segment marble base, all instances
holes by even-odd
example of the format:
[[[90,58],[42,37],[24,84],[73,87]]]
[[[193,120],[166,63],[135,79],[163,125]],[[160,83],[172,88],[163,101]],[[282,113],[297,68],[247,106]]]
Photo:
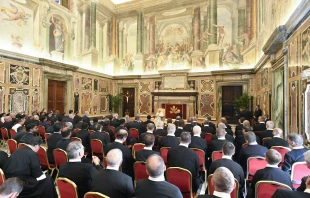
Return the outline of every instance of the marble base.
[[[215,67],[218,68],[220,64],[220,54],[219,56],[221,48],[219,46],[215,45],[209,45],[209,46],[206,52],[205,61],[206,67],[209,68]]]

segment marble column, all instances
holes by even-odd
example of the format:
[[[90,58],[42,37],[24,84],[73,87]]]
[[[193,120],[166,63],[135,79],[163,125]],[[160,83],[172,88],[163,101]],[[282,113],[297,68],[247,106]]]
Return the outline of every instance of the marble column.
[[[124,53],[123,55],[124,49],[124,44],[123,46],[124,42],[124,33],[123,28],[120,28],[119,31],[119,59],[122,63],[124,57]]]
[[[286,42],[284,42],[284,46],[285,46],[282,51],[284,60],[283,73],[283,96],[284,94],[283,101],[283,109],[284,129],[283,138],[286,139],[288,134],[289,134],[289,122],[288,124],[289,118],[288,120],[289,112],[289,97],[287,97],[289,93],[289,87],[288,78],[289,74],[288,67],[288,47]]]
[[[90,33],[91,41],[91,48],[96,48],[96,4],[95,2],[91,2],[90,7],[90,29],[91,29]]]
[[[142,54],[143,46],[143,16],[142,12],[138,12],[137,15],[137,54]]]
[[[104,26],[101,22],[99,25],[99,60],[103,60],[104,55],[103,52],[103,41],[104,43],[103,38],[103,28]]]
[[[238,11],[238,36],[240,36],[245,32],[246,28],[246,12],[244,8],[239,8]]]
[[[232,21],[232,42],[231,40],[232,44],[235,44],[236,42],[236,36],[237,38],[236,31],[236,27],[237,29],[236,24],[237,22],[236,21],[233,17],[231,21]]]
[[[46,25],[46,39],[45,48],[45,52],[46,56],[48,56],[49,58],[50,54],[49,55],[50,51],[49,53],[50,47],[50,25],[52,24],[48,23]]]
[[[112,51],[110,50],[112,50],[111,45],[112,47],[111,34],[111,22],[109,21],[108,20],[106,24],[107,26],[107,31],[106,38],[107,36],[106,42],[107,40],[107,48],[106,52],[107,52],[106,56],[108,57],[112,55]]]
[[[214,35],[210,36],[209,37],[209,44],[217,44],[217,28],[213,25],[215,24],[216,26],[217,22],[217,0],[210,0],[209,9],[209,32]]]
[[[127,53],[127,37],[128,35],[126,31],[124,32],[123,33],[123,58]]]
[[[245,31],[248,32],[249,36],[250,41],[251,39],[251,25],[252,21],[251,23],[252,19],[253,21],[251,13],[252,4],[252,0],[246,0],[246,18],[245,16],[246,20],[246,27]]]
[[[194,50],[200,50],[200,40],[199,42],[200,38],[200,7],[194,9],[193,27],[193,36],[194,46]]]
[[[116,20],[115,15],[112,19],[111,32],[111,41],[112,41],[111,45],[112,51],[112,55],[116,56]]]
[[[154,54],[155,52],[155,16],[151,16],[153,17],[150,17],[149,30],[149,52],[150,54]]]
[[[252,0],[251,13],[251,39],[256,39],[257,23],[256,7],[257,6],[256,3],[257,5],[257,0]]]

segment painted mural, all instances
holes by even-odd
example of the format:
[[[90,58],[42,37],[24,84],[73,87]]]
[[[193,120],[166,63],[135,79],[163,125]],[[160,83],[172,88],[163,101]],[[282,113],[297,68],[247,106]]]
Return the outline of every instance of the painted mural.
[[[275,127],[278,127],[283,129],[284,124],[283,121],[283,104],[284,97],[283,92],[284,88],[283,81],[283,68],[276,70],[274,74],[274,92],[275,96],[274,97],[275,103],[273,107],[274,111],[274,117]]]
[[[67,31],[64,22],[61,17],[54,15],[52,15],[50,19],[51,26],[50,27],[50,35],[49,40],[50,38],[49,47],[49,51],[52,57],[57,55],[62,57],[65,49],[64,47],[65,41],[65,34]]]
[[[297,132],[298,130],[298,81],[295,81],[290,83],[290,128],[291,132]]]

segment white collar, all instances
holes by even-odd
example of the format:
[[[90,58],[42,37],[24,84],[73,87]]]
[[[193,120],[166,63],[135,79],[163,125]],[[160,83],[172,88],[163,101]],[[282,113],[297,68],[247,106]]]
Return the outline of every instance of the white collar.
[[[152,150],[152,147],[146,147],[146,146],[142,149],[147,150]]]
[[[81,159],[69,159],[69,162],[81,162]]]
[[[223,154],[222,159],[232,159],[232,156],[224,155]]]
[[[218,197],[225,198],[231,198],[230,193],[221,192],[215,191],[214,190],[213,195],[214,195]]]
[[[272,128],[268,128],[265,130],[274,130]]]
[[[183,127],[178,127],[178,129],[183,129]]]
[[[265,122],[261,122],[259,123],[265,124]]]
[[[61,134],[61,132],[54,132],[54,134]]]
[[[180,143],[179,146],[183,146],[187,148],[188,148],[188,145],[184,144],[185,143]]]
[[[153,131],[146,131],[146,133],[152,133],[153,135]]]
[[[149,180],[154,181],[165,181],[165,179],[164,175],[162,175],[160,176],[155,178],[150,176],[148,178]]]
[[[303,149],[305,147],[302,146],[299,146],[291,148],[295,150],[296,149]]]
[[[123,144],[123,142],[121,140],[115,139],[115,143],[116,142]]]
[[[175,134],[167,134],[167,136],[175,136]]]
[[[267,164],[266,167],[275,168],[279,168],[278,165],[275,165]]]
[[[310,194],[310,189],[304,189],[306,190],[303,192],[308,193]]]
[[[256,141],[252,143],[249,143],[249,145],[258,145]]]
[[[119,168],[115,167],[107,166],[107,168],[106,169],[119,171]]]
[[[203,125],[206,126],[210,126],[208,125]]]
[[[225,140],[225,137],[221,138],[218,138],[218,140]]]
[[[201,135],[200,134],[196,134],[193,136],[197,137],[201,137]]]
[[[273,138],[282,138],[279,136],[273,136]]]
[[[157,127],[157,129],[163,129],[163,127]]]

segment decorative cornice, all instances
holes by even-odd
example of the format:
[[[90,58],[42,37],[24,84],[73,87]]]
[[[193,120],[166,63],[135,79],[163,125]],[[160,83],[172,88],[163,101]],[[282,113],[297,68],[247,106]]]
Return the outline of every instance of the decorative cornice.
[[[255,73],[260,70],[263,66],[265,66],[266,63],[270,60],[270,56],[268,55],[263,55],[260,59],[256,64],[256,66],[255,64],[253,71],[254,69],[254,73]]]
[[[283,24],[282,26],[277,27],[271,35],[264,46],[262,50],[267,55],[275,54],[278,50],[279,51],[282,46],[282,45],[286,40],[287,37],[286,28]]]
[[[13,60],[24,62],[36,64],[39,64],[39,58],[31,56],[30,56],[23,54],[10,51],[0,49],[0,58],[12,59]]]
[[[88,70],[83,68],[79,68],[79,69],[75,71],[77,72],[90,75],[94,75],[100,77],[108,78],[109,79],[113,79],[113,76],[101,73],[102,72],[91,71],[93,70]]]
[[[212,75],[224,75],[239,74],[239,75],[242,74],[254,74],[254,70],[252,69],[236,69],[234,70],[221,70],[211,71]]]
[[[67,64],[54,61],[42,58],[39,58],[39,61],[42,66],[48,66],[48,67],[60,69],[65,70],[75,71],[80,67],[76,66],[75,66]]]

